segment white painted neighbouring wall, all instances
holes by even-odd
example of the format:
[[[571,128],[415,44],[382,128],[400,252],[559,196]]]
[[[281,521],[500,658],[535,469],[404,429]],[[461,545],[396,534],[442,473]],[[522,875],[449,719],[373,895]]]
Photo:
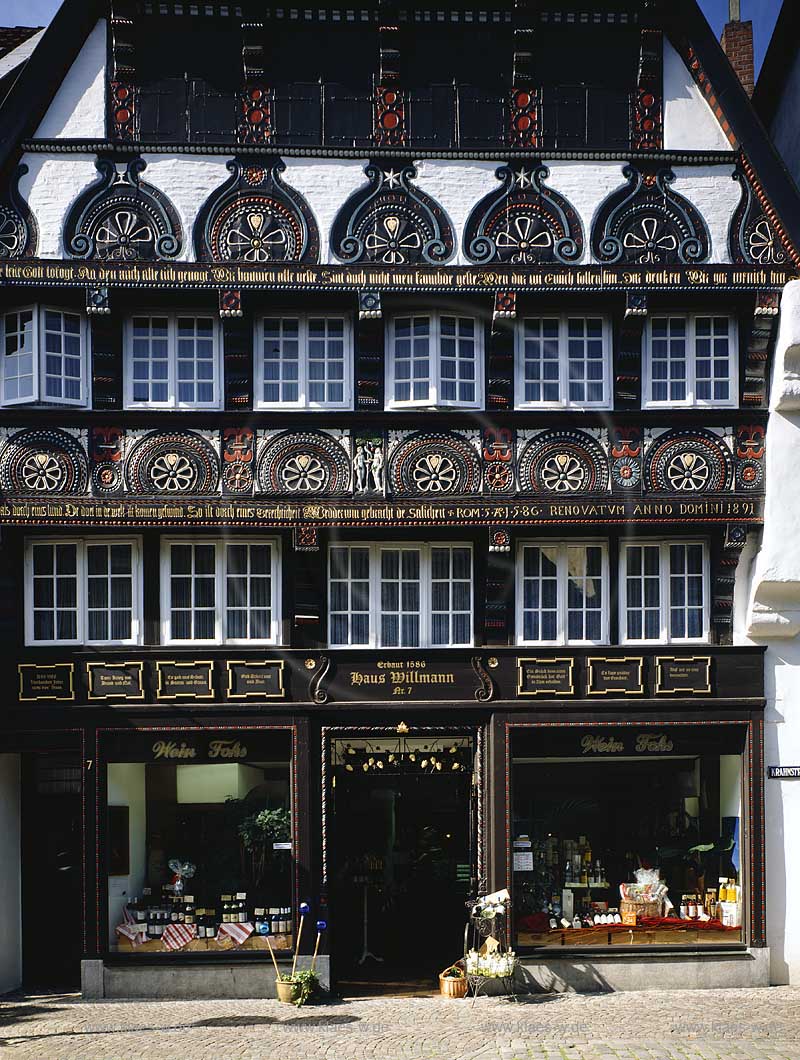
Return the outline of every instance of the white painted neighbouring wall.
[[[1,754],[0,759],[0,995],[17,988],[21,985],[22,971],[21,903],[20,808],[20,756],[12,754]]]
[[[748,599],[737,615],[734,627],[736,643],[766,644],[765,765],[800,765],[800,541],[800,282],[794,280],[784,289],[772,380],[766,459],[767,468],[765,518],[760,550],[742,556],[739,578],[747,584]],[[773,983],[800,985],[800,924],[796,894],[800,871],[800,781],[766,779],[767,930]]]

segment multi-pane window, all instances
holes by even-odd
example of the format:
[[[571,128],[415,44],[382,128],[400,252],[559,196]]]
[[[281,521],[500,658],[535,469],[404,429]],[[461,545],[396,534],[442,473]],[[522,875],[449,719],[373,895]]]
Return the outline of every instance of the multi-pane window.
[[[441,313],[423,313],[393,317],[389,324],[387,335],[386,378],[386,407],[427,406],[444,406],[479,407],[483,399],[483,337],[479,320]]]
[[[688,641],[705,639],[708,634],[708,601],[706,548],[702,542],[644,542],[624,545],[620,565],[620,605],[621,641]]]
[[[50,404],[83,405],[87,403],[87,388],[86,353],[87,337],[85,319],[79,314],[47,307],[31,307],[2,314],[3,354],[0,372],[3,404],[38,402]]]
[[[415,647],[469,645],[472,641],[472,553],[469,545],[372,545],[332,545],[329,555],[329,641],[332,646]]]
[[[133,643],[139,640],[138,593],[138,548],[135,541],[94,541],[37,540],[28,542],[26,553],[26,640],[32,644],[61,643]]]
[[[608,639],[608,571],[606,544],[590,542],[532,542],[521,544],[518,563],[517,600],[517,616],[518,639],[520,643],[598,643]]]
[[[157,408],[213,408],[219,405],[220,379],[220,340],[218,323],[213,316],[153,313],[134,316],[126,322],[125,343],[125,405],[130,406],[145,406]]]
[[[646,333],[645,376],[645,405],[735,405],[737,398],[737,347],[735,322],[728,316],[693,315],[689,316],[654,316],[648,322]]]
[[[299,315],[265,317],[259,322],[256,341],[255,378],[256,407],[265,408],[289,406],[308,408],[345,408],[351,405],[351,375],[352,345],[350,325],[346,317]]]
[[[605,318],[564,315],[523,318],[516,327],[516,407],[607,407],[610,403],[610,328]]]
[[[277,644],[279,637],[278,570],[277,542],[271,541],[215,541],[209,540],[179,541],[169,540],[164,543],[162,566],[162,604],[163,638],[165,642],[200,642],[255,641]]]

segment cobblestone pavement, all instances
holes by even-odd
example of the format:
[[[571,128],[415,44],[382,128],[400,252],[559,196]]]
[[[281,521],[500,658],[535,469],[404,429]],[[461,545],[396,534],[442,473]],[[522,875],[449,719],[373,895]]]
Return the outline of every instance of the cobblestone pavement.
[[[473,1007],[470,1002],[430,998],[352,1000],[299,1009],[270,1000],[202,1001],[111,1001],[84,1003],[75,995],[11,998],[0,1001],[0,1056],[5,1060],[161,1060],[471,1060],[795,1060],[800,1060],[800,990],[775,988],[759,990],[644,992],[597,995],[540,995],[515,1001],[481,997]]]

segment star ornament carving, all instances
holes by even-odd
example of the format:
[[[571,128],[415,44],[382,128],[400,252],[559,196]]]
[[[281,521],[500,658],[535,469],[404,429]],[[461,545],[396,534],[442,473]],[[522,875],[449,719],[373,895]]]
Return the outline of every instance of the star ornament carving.
[[[400,186],[401,173],[392,168],[384,172],[383,177],[383,184],[391,188]]]

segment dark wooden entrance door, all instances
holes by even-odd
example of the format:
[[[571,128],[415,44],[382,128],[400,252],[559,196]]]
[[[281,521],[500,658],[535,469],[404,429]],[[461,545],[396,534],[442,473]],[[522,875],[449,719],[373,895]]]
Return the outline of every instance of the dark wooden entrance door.
[[[403,768],[392,774],[388,759],[382,769],[337,769],[333,797],[333,820],[331,876],[333,971],[338,982],[401,983],[406,980],[435,982],[437,973],[462,955],[467,900],[474,883],[474,865],[471,769],[455,770],[452,756],[446,757],[440,770],[418,767],[425,757],[418,757],[416,769]]]
[[[23,984],[26,990],[74,990],[80,986],[80,963],[82,948],[82,830],[81,761],[78,752],[63,753],[36,753],[23,756],[22,819],[22,901]]]

